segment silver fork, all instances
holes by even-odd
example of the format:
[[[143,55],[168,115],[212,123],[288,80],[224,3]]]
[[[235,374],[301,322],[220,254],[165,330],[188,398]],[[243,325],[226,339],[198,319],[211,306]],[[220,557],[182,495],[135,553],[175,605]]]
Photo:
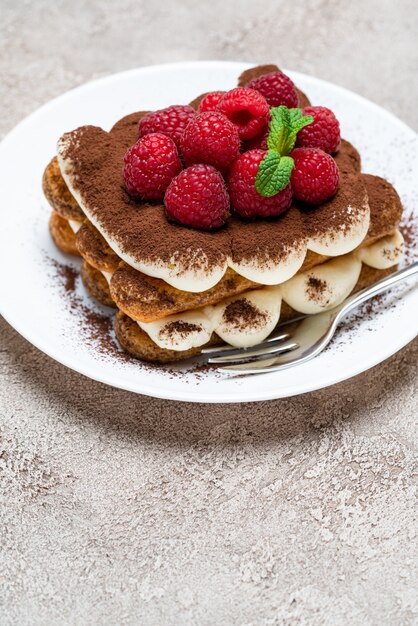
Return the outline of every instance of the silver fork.
[[[314,315],[303,315],[295,319],[279,324],[272,335],[262,343],[249,348],[236,348],[228,346],[210,348],[202,350],[202,354],[207,356],[207,363],[221,365],[222,371],[239,373],[252,374],[282,370],[305,362],[313,358],[323,351],[331,340],[340,322],[345,315],[361,304],[373,297],[387,290],[395,284],[418,273],[418,261],[411,265],[354,294],[337,307]]]

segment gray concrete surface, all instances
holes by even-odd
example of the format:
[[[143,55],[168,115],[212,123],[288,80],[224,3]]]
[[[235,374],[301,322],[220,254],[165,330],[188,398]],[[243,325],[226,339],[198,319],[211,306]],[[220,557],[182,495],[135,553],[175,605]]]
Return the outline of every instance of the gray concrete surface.
[[[0,623],[18,625],[72,624],[217,625],[407,625],[418,624],[416,490],[417,340],[374,370],[329,389],[287,400],[240,406],[187,405],[140,397],[103,386],[68,370],[40,353],[0,321],[0,534]],[[340,83],[380,103],[417,128],[417,9],[414,0],[357,2],[314,0],[305,2],[263,1],[98,2],[0,0],[0,44],[1,134],[46,100],[90,78],[135,66],[159,62],[203,58],[272,61]]]

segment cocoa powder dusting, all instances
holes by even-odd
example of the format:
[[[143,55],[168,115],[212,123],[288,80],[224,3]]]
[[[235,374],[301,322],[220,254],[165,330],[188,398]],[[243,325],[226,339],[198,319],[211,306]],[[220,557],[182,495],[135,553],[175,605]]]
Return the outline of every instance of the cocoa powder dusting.
[[[151,371],[157,369],[166,373],[169,378],[181,378],[191,372],[195,373],[197,385],[207,375],[217,375],[215,367],[200,363],[195,359],[191,361],[187,371],[176,369],[176,365],[161,365],[140,361],[127,353],[121,350],[114,336],[113,329],[114,310],[104,314],[87,306],[76,292],[79,273],[74,267],[59,262],[45,254],[45,259],[47,270],[47,275],[51,275],[47,269],[53,268],[53,277],[55,284],[57,279],[71,315],[77,318],[78,326],[78,332],[81,336],[81,341],[101,357],[119,363],[133,364],[137,367]],[[197,325],[183,323],[189,327],[197,326]]]
[[[404,215],[402,221],[400,228],[405,242],[405,261],[408,263],[412,263],[418,259],[418,215],[411,213]]]
[[[333,157],[338,166],[341,173],[346,173],[361,172],[361,158],[359,153],[355,147],[349,142],[344,139],[341,139],[340,149]]]
[[[243,86],[247,85],[250,81],[259,77],[266,74],[273,72],[281,72],[277,65],[271,64],[265,64],[254,67],[248,69],[241,73],[238,79],[238,86]]]
[[[286,257],[290,251],[295,251],[301,248],[305,249],[306,238],[305,233],[305,227],[302,215],[296,208],[292,207],[278,218],[270,219],[259,219],[252,221],[244,221],[236,217],[232,216],[228,222],[227,231],[230,237],[231,254],[234,261],[239,262],[247,260],[256,260],[261,266],[270,262],[278,263]]]
[[[387,259],[390,261],[395,261],[396,258],[401,254],[403,250],[403,246],[399,246],[392,249],[386,249],[386,248],[382,250],[382,255]]]
[[[327,234],[333,239],[337,239],[342,234],[351,227],[364,219],[364,206],[367,206],[367,194],[365,184],[362,179],[362,176],[356,173],[350,173],[340,172],[340,181],[338,189],[334,197],[318,206],[305,205],[302,203],[297,203],[298,208],[303,214],[308,235],[313,238]]]
[[[65,290],[68,293],[74,292],[75,288],[75,283],[78,273],[73,267],[65,265],[59,263],[55,260],[51,259],[51,262],[60,278],[62,279],[62,283]]]
[[[59,280],[67,301],[70,313],[79,318],[79,329],[85,344],[91,347],[101,355],[115,357],[121,362],[133,361],[134,359],[124,352],[119,349],[118,345],[112,335],[113,331],[113,312],[107,314],[95,311],[84,304],[81,297],[76,294],[76,280],[79,272],[74,268],[68,265],[63,264],[53,259],[48,259],[49,264],[54,268],[55,273]]]
[[[194,332],[198,332],[202,330],[202,326],[199,324],[189,323],[181,320],[177,320],[169,323],[163,327],[159,334],[161,338],[166,336],[170,338],[178,337],[182,339],[186,338],[190,334]]]
[[[255,327],[259,326],[266,321],[268,315],[264,312],[259,310],[252,302],[245,298],[241,298],[228,304],[224,311],[223,316],[224,321],[235,329],[238,330],[244,330],[251,326],[251,327]]]
[[[366,186],[371,216],[370,225],[368,236],[372,238],[380,237],[386,234],[393,232],[398,226],[402,217],[403,207],[399,197],[395,189],[388,181],[378,176],[367,174],[362,174],[361,176]]]
[[[307,287],[306,292],[310,300],[320,302],[322,302],[324,298],[324,295],[327,289],[327,282],[314,276],[309,276],[307,283]]]
[[[149,111],[141,111],[132,113],[122,118],[115,123],[110,132],[127,148],[137,141],[139,135],[138,128],[138,124],[141,118],[143,118]]]

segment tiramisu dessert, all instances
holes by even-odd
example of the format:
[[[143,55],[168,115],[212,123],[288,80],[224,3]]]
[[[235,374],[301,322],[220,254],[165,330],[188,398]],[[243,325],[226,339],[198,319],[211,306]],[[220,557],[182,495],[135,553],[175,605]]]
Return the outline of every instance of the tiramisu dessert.
[[[340,136],[339,122],[329,108],[311,105],[308,99],[276,65],[264,65],[243,72],[235,89],[206,93],[187,105],[174,105],[158,111],[133,113],[119,120],[109,132],[94,126],[83,126],[60,137],[57,153],[45,170],[42,187],[53,209],[50,221],[50,233],[61,251],[82,256],[81,275],[86,289],[97,301],[116,308],[115,333],[123,349],[135,357],[161,364],[198,355],[204,346],[221,342],[240,347],[250,347],[267,338],[279,322],[304,313],[313,314],[338,305],[355,290],[368,286],[395,268],[403,253],[403,238],[398,229],[403,207],[394,188],[385,179],[361,172],[359,152]]]

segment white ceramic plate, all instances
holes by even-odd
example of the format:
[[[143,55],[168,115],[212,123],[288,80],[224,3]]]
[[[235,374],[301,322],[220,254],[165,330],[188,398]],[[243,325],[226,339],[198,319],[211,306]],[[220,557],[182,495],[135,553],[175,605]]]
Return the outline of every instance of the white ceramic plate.
[[[154,109],[174,103],[186,103],[202,92],[233,88],[239,75],[249,64],[226,62],[192,62],[142,68],[110,76],[75,89],[46,104],[24,120],[0,144],[0,196],[1,200],[0,241],[2,275],[0,311],[8,322],[30,342],[59,362],[93,379],[131,391],[169,399],[204,402],[242,402],[279,398],[298,394],[328,386],[364,371],[387,358],[413,339],[418,333],[418,292],[413,283],[400,288],[364,311],[343,327],[328,350],[311,362],[282,372],[242,378],[226,378],[215,371],[196,366],[154,367],[124,357],[112,343],[100,341],[102,330],[110,327],[110,311],[96,305],[87,297],[78,277],[73,285],[71,272],[66,266],[78,269],[77,261],[58,252],[49,238],[47,226],[50,209],[41,191],[41,178],[45,166],[54,153],[57,139],[63,132],[85,124],[94,124],[109,129],[117,119],[135,110]],[[417,216],[413,216],[413,202],[418,196],[418,180],[412,169],[417,160],[417,140],[414,132],[391,114],[359,96],[329,83],[294,72],[288,72],[299,87],[307,93],[313,103],[325,105],[333,109],[341,121],[343,135],[361,151],[364,170],[384,176],[394,183],[401,196],[411,223]]]

